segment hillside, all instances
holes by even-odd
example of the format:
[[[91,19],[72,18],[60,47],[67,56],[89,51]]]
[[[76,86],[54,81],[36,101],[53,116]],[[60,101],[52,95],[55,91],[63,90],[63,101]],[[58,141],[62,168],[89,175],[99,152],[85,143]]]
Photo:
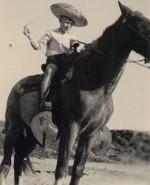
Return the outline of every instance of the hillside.
[[[129,163],[133,163],[137,161],[145,161],[149,162],[150,160],[150,133],[148,132],[142,132],[130,130],[111,130],[111,133],[107,127],[106,127],[103,132],[104,133],[99,133],[97,140],[88,160],[90,161],[105,162],[112,162]],[[57,154],[58,144],[59,143],[55,141],[55,138],[53,138],[49,135],[47,139],[46,145],[45,149],[43,149],[38,145],[36,146],[36,150],[33,151],[32,156],[40,158],[56,158]],[[4,127],[4,122],[0,120],[0,154],[4,154],[3,153],[4,134],[2,132],[2,131]],[[75,151],[77,143],[76,143],[73,149],[71,159],[74,155]]]

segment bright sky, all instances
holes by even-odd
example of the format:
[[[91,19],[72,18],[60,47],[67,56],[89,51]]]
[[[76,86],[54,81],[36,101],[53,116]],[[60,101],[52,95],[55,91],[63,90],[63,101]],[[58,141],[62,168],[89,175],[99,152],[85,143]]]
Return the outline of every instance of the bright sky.
[[[57,19],[52,14],[49,9],[50,4],[62,2],[72,4],[81,9],[86,16],[89,23],[87,27],[83,28],[73,28],[72,33],[76,35],[79,40],[86,42],[90,42],[102,34],[103,30],[117,20],[120,15],[120,11],[117,0],[87,0],[83,1],[79,0],[43,0],[0,0],[0,42],[1,40],[0,49],[0,55],[1,59],[0,64],[0,107],[0,120],[4,119],[6,104],[8,95],[11,89],[17,81],[26,76],[41,73],[40,65],[46,60],[43,52],[35,51],[32,49],[27,39],[23,34],[23,28],[27,23],[36,39],[39,38],[41,34],[50,29],[56,28],[59,24]],[[115,110],[113,116],[107,125],[111,129],[123,129],[150,130],[150,118],[149,114],[150,106],[150,88],[149,84],[150,80],[150,71],[146,68],[137,65],[128,63],[124,73],[113,95],[114,99],[114,104]],[[134,10],[142,12],[145,16],[150,17],[150,13],[149,9],[150,5],[150,0],[120,0],[120,2]],[[130,59],[140,59],[144,57],[132,53]]]

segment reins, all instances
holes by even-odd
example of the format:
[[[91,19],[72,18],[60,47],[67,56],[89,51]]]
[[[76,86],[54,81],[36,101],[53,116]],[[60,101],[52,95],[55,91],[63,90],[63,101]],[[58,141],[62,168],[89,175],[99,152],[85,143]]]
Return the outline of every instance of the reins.
[[[150,63],[148,59],[144,58],[143,59],[132,61],[134,60],[128,59],[127,62],[132,63],[134,63],[143,67],[150,69],[150,66],[146,66],[142,64],[138,63],[139,62],[143,62],[143,60],[145,64]],[[91,45],[88,47],[94,50],[92,51],[95,51],[99,54],[104,56],[106,59],[107,61],[107,55],[104,54],[101,50],[97,49],[94,47],[92,47]],[[89,44],[82,42],[77,40],[77,42],[78,42],[85,45],[89,45]]]
[[[90,48],[88,49],[93,49],[95,51],[99,54],[104,56],[107,61],[107,55],[103,54],[105,53],[103,52],[99,49],[96,48],[91,45],[93,44],[88,44],[84,42],[77,40],[76,41],[80,43],[88,46]]]
[[[143,60],[145,65],[146,64],[150,62],[148,60],[144,58],[144,59],[133,61],[130,59],[127,60],[127,62],[132,63],[134,63],[143,67],[150,69],[150,66],[146,66],[140,63],[137,62],[142,62]]]
[[[96,48],[93,46],[91,45],[93,44],[88,44],[84,42],[77,40],[75,41],[81,44],[86,45],[90,48],[88,49],[91,49],[100,55],[104,56],[106,61],[108,60],[108,56],[101,50]],[[126,24],[127,25],[129,29],[131,29],[140,36],[147,41],[149,40],[148,35],[147,37],[142,34],[142,33],[138,31],[131,25],[127,22],[126,18],[122,18],[124,19],[124,23],[123,21],[122,24]],[[150,63],[150,61],[147,60],[149,59],[144,58],[144,59],[133,61],[130,59],[126,60],[129,61],[127,62],[134,63],[143,67],[145,67],[149,69],[150,69],[150,66],[148,67],[142,64],[138,63],[139,62],[145,61],[144,62],[145,64]],[[45,51],[40,50],[41,53],[45,55],[44,52]],[[26,27],[28,25],[27,23]]]

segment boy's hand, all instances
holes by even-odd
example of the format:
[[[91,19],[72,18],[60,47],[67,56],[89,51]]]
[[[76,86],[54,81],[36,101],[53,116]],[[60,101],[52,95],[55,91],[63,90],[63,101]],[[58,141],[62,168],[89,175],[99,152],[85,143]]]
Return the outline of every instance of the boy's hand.
[[[35,49],[36,50],[41,49],[40,44],[34,40],[31,34],[30,29],[26,26],[24,26],[23,34],[26,35],[26,36],[28,39],[30,43],[34,50]]]
[[[28,27],[26,26],[25,26],[23,31],[24,35],[26,35],[29,39],[30,37],[30,31]]]

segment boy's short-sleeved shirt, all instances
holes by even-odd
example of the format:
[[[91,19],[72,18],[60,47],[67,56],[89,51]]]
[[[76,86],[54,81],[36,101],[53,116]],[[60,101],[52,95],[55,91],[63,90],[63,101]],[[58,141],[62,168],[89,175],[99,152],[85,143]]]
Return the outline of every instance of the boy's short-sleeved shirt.
[[[68,49],[69,50],[72,40],[75,40],[75,36],[67,33],[63,33],[59,30],[61,29],[56,29],[54,30],[48,31],[42,38],[39,42],[39,44],[47,45],[46,46],[46,54],[44,54],[48,57],[49,56],[56,55],[60,54],[67,53]]]

